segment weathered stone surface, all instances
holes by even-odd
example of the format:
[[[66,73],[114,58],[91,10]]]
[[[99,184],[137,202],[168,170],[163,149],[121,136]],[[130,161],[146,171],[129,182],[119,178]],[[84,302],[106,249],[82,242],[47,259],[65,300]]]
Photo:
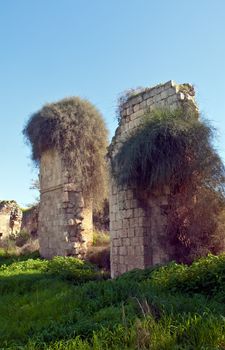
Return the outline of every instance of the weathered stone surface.
[[[43,257],[47,258],[51,258],[58,255],[62,256],[73,255],[79,257],[84,257],[88,246],[92,243],[93,239],[92,214],[92,204],[85,205],[83,196],[78,184],[74,181],[69,169],[67,169],[63,163],[62,159],[58,152],[53,149],[42,154],[40,166],[40,178],[41,196],[38,221],[38,232],[40,247],[40,252]]]
[[[166,230],[167,220],[166,213],[167,199],[170,191],[166,187],[162,194],[144,192],[142,193],[136,193],[136,189],[118,186],[114,178],[110,178],[110,222],[111,244],[111,276],[114,277],[133,268],[144,268],[155,264],[167,262],[173,254],[173,248],[169,244],[166,235]],[[155,87],[145,89],[131,95],[126,103],[120,107],[122,117],[109,149],[109,158],[114,158],[124,141],[128,139],[131,133],[142,121],[142,117],[146,110],[152,110],[159,107],[165,107],[173,109],[180,107],[187,113],[189,110],[196,111],[197,109],[194,99],[194,90],[192,86],[188,84],[184,84],[180,85],[171,80],[165,84],[161,84]]]
[[[24,211],[23,212],[21,228],[21,230],[23,230],[27,232],[32,236],[34,237],[37,235],[38,225],[38,215],[39,207],[40,206],[36,205]]]
[[[22,211],[16,202],[16,201],[12,200],[10,201],[0,201],[0,239],[4,239],[5,238],[11,234],[17,234],[21,229],[22,215]]]

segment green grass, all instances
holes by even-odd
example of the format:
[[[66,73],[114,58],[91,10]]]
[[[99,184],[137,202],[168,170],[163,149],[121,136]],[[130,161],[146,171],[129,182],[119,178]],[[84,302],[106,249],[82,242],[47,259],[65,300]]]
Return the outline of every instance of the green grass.
[[[50,261],[27,257],[4,257],[0,262],[0,349],[9,349],[14,350],[25,349],[36,350],[47,349],[52,350],[131,349],[172,350],[207,350],[225,349],[225,254],[218,257],[212,256],[197,261],[190,266],[180,265],[174,263],[152,269],[140,270],[133,270],[114,280],[105,280],[105,276],[92,265],[70,257],[66,258],[58,257]]]
[[[93,233],[93,245],[96,246],[109,245],[110,243],[110,237],[109,232],[96,230]]]

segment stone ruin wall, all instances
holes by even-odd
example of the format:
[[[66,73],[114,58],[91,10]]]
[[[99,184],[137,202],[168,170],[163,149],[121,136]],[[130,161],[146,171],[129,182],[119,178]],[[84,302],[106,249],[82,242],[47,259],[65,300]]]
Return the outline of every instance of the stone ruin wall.
[[[92,214],[92,210],[91,205],[85,207],[83,196],[81,191],[68,171],[64,166],[63,162],[59,153],[55,150],[50,150],[42,154],[40,166],[40,191],[41,195],[40,202],[38,222],[38,232],[41,256],[48,258],[55,256],[67,256],[72,255],[80,258],[84,257],[88,246],[92,243],[93,239]]]
[[[143,269],[152,265],[168,262],[173,256],[173,247],[169,245],[166,235],[166,227],[167,223],[166,210],[168,203],[169,190],[166,187],[163,194],[151,193],[137,193],[137,189],[124,186],[118,186],[114,179],[110,178],[110,196],[109,200],[110,210],[111,257],[111,276],[115,277],[125,272],[135,268]],[[172,81],[170,81],[164,84],[141,91],[130,97],[121,107],[121,120],[109,149],[109,158],[113,158],[116,154],[123,143],[141,122],[142,117],[147,110],[152,110],[155,108],[168,108],[175,109],[180,107],[184,108],[186,113],[190,109],[195,112],[197,109],[194,99],[194,90],[192,86],[188,84],[179,85]]]
[[[23,211],[22,221],[21,225],[21,229],[22,231],[26,231],[32,238],[36,238],[37,237],[38,225],[38,217],[39,205],[36,205]]]
[[[15,236],[22,231],[26,231],[30,236],[34,238],[37,234],[38,214],[38,206],[34,206],[34,207],[22,210],[15,200],[6,200],[4,201],[0,201],[0,238],[5,239],[13,234]]]
[[[16,234],[15,235],[21,230],[22,218],[22,210],[21,210],[16,202],[12,200],[13,201],[0,201],[0,239],[4,239],[12,234]]]

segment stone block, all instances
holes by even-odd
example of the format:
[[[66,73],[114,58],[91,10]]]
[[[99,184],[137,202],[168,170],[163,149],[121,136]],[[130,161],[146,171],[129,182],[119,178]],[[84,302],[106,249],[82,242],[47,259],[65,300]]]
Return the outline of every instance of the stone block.
[[[129,106],[126,110],[127,115],[131,115],[133,112],[133,107],[131,106]]]
[[[80,190],[79,190],[77,185],[74,183],[68,183],[64,185],[64,190],[65,192],[76,191],[80,192]]]
[[[122,221],[122,225],[123,229],[129,228],[129,220],[127,219],[123,219]]]
[[[124,219],[129,218],[133,218],[133,209],[126,209],[128,210],[123,210],[123,217]]]
[[[119,258],[119,262],[120,264],[124,264],[125,261],[125,257],[120,255]]]
[[[62,197],[62,202],[65,203],[65,202],[69,202],[69,197],[68,192],[63,192]]]
[[[131,190],[127,190],[125,194],[126,195],[126,199],[133,199],[133,191]]]
[[[130,239],[128,238],[122,238],[122,245],[125,246],[129,246],[130,244]]]
[[[132,199],[130,202],[130,208],[132,209],[136,209],[138,206],[138,200],[136,199]]]
[[[135,228],[133,227],[129,227],[128,230],[127,235],[128,233],[128,237],[134,237],[135,233]]]
[[[135,254],[135,250],[134,246],[131,246],[131,245],[127,247],[128,256],[130,256],[131,257],[130,262],[133,263],[133,259]]]
[[[145,109],[147,107],[147,103],[145,99],[144,101],[140,103],[140,109]]]
[[[161,92],[160,97],[162,100],[166,98],[167,98],[168,94],[167,95],[167,90],[165,90]]]
[[[144,227],[138,227],[136,228],[135,229],[135,236],[138,237],[143,237],[143,231],[144,233],[143,228]]]
[[[143,101],[143,97],[142,94],[139,94],[139,95],[132,97],[129,102],[133,105],[133,106],[138,104],[142,102]]]
[[[143,110],[139,110],[134,113],[132,113],[130,117],[132,121],[136,119],[138,119],[143,116],[144,112],[143,114]]]
[[[135,246],[134,249],[136,257],[137,256],[143,256],[144,252],[144,246]]]
[[[123,246],[122,246],[118,248],[119,252],[119,255],[122,256],[126,256],[127,254],[127,247]]]
[[[153,97],[154,95],[155,97],[156,92],[156,88],[152,88],[150,89],[144,93],[143,99],[146,100]]]
[[[133,109],[134,113],[140,110],[140,104],[135,104],[137,105],[134,105]]]
[[[113,240],[113,244],[115,247],[119,247],[120,245],[120,240],[119,239],[115,239]]]

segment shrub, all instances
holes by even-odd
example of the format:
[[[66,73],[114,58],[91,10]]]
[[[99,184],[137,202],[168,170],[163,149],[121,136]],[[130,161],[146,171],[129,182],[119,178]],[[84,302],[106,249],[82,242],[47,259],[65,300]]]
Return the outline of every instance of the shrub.
[[[107,143],[107,132],[105,124],[98,110],[90,103],[77,97],[67,98],[55,103],[45,105],[41,110],[31,116],[26,125],[23,131],[26,138],[30,143],[32,148],[32,158],[38,164],[41,158],[42,153],[50,149],[57,149],[62,155],[65,166],[73,169],[76,181],[80,186],[87,198],[94,196],[96,204],[98,198],[102,200],[105,196],[106,182],[106,167],[105,158]]]
[[[100,268],[102,268],[107,271],[110,271],[110,237],[109,232],[99,231],[95,230],[93,234],[93,244],[89,249],[86,257],[88,261],[97,266]]]
[[[96,229],[93,233],[93,246],[100,246],[109,245],[110,241],[110,237],[109,232],[103,231],[96,231]]]
[[[225,208],[225,168],[213,145],[214,130],[207,121],[203,121],[197,118],[195,114],[186,115],[182,109],[173,110],[157,109],[146,113],[139,128],[123,144],[112,162],[113,174],[119,184],[138,188],[137,195],[149,193],[164,191],[165,186],[169,188],[169,205],[165,210],[168,220],[167,232],[169,241],[175,248],[171,257],[179,262],[190,262],[197,257],[206,255],[210,252],[215,253],[221,252],[225,245],[225,235],[224,226],[221,222],[221,214]]]
[[[103,246],[94,246],[90,248],[87,254],[87,257],[86,257],[89,262],[109,272],[110,270],[110,247],[106,245],[101,245]]]
[[[204,256],[210,253],[217,254],[220,252],[224,251],[225,243],[225,218],[223,214],[225,207],[225,202],[217,191],[204,187],[199,187],[194,190],[190,190],[188,187],[170,197],[168,213],[168,227],[167,225],[168,239],[174,248],[173,257],[178,262],[190,263],[197,258]]]
[[[184,184],[188,183],[194,179],[202,182],[209,187],[215,189],[215,184],[224,190],[225,178],[225,172],[224,167],[218,155],[212,145],[213,130],[207,122],[198,120],[195,115],[186,116],[182,109],[173,110],[165,109],[158,109],[146,113],[139,128],[123,144],[115,158],[112,162],[113,173],[119,184],[133,185],[151,190],[162,188],[167,185],[173,190],[175,190]]]

